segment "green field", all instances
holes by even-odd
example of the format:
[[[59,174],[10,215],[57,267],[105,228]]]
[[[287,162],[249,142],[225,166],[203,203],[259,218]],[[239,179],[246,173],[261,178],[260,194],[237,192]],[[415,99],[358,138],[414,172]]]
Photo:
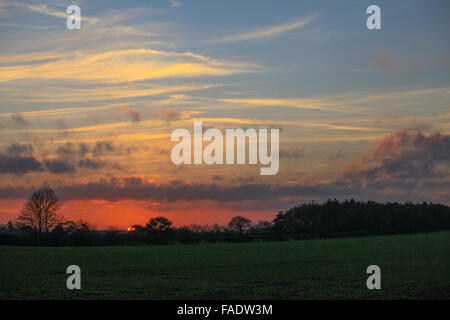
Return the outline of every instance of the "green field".
[[[450,232],[423,234],[322,240],[225,244],[101,247],[18,247],[6,246],[0,247],[0,299],[257,299],[450,299]],[[66,285],[66,267],[72,264],[79,265],[82,271],[82,290],[67,290]],[[366,267],[373,264],[380,265],[382,290],[367,290],[366,285]]]

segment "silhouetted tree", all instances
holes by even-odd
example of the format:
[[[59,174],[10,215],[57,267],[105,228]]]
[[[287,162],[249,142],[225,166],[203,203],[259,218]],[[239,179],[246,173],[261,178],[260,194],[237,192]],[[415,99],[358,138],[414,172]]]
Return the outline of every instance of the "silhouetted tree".
[[[378,203],[373,201],[361,202],[352,199],[341,202],[335,199],[329,199],[326,203],[320,204],[313,202],[300,205],[284,212],[280,211],[274,220],[274,231],[281,234],[300,234],[312,236],[322,236],[332,234],[336,235],[349,234],[385,234],[419,232],[445,230],[450,228],[450,208],[444,205],[424,203],[416,204],[409,202],[403,204],[395,203]]]
[[[248,219],[242,216],[236,216],[232,218],[228,225],[229,229],[236,232],[243,233],[243,231],[251,227],[251,221]]]
[[[17,219],[17,223],[24,228],[31,228],[31,229],[39,242],[44,237],[59,223],[63,220],[63,217],[58,214],[59,209],[61,208],[61,204],[56,196],[54,191],[48,186],[42,186],[39,190],[35,191],[27,201]]]
[[[257,224],[252,227],[252,231],[258,233],[270,232],[272,230],[273,224],[272,222],[268,221],[259,220]]]
[[[172,222],[166,218],[161,216],[158,217],[149,219],[151,220],[147,223],[146,227],[147,231],[151,232],[156,233],[166,232],[172,230]]]
[[[89,232],[95,229],[95,226],[91,225],[89,222],[81,220],[76,221],[68,220],[68,221],[58,224],[58,228],[60,226],[64,229],[66,233],[70,234],[75,233],[85,232]]]
[[[7,226],[7,230],[10,232],[14,232],[15,230],[15,228],[12,222],[13,221],[8,221]]]

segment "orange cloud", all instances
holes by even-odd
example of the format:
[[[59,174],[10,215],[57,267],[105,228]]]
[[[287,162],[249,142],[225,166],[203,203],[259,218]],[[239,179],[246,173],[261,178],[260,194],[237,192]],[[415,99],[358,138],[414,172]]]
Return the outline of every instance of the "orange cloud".
[[[22,79],[42,80],[47,79],[65,79],[71,81],[79,81],[113,83],[131,82],[149,79],[164,78],[183,78],[203,76],[222,76],[245,72],[255,71],[255,66],[241,63],[221,62],[190,52],[181,53],[144,49],[131,49],[127,50],[118,50],[99,53],[92,52],[62,53],[60,58],[50,61],[26,64],[0,66],[0,82]],[[7,57],[2,58],[8,62]]]

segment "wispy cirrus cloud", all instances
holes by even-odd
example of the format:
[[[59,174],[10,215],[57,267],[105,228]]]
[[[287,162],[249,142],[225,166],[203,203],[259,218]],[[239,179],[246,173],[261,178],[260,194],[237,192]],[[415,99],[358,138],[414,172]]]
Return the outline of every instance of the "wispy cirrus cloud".
[[[224,76],[239,73],[255,71],[256,66],[244,63],[219,61],[200,55],[189,52],[181,53],[148,49],[128,49],[126,50],[116,50],[105,52],[78,52],[60,57],[52,61],[46,61],[41,63],[13,65],[4,66],[0,67],[0,81],[4,82],[22,79],[47,80],[53,79],[79,81],[110,83],[119,83],[153,79],[172,78],[184,78],[206,76]]]
[[[224,43],[228,43],[259,39],[269,38],[297,29],[304,27],[312,23],[317,16],[317,13],[300,19],[293,22],[283,24],[275,25],[268,27],[257,29],[245,32],[222,37],[217,39],[212,40],[209,42]]]
[[[28,102],[53,103],[61,101],[82,102],[91,102],[117,100],[130,98],[147,97],[182,92],[202,90],[220,86],[217,84],[190,84],[168,85],[164,86],[160,85],[146,84],[136,84],[132,85],[124,85],[95,86],[91,88],[71,88],[69,92],[66,87],[48,86],[42,86],[38,85],[24,94],[23,89],[21,85],[0,88],[3,103],[24,103]],[[57,113],[57,110],[42,110],[32,113],[34,114],[41,113],[41,115],[52,113]],[[75,108],[63,108],[64,113],[79,110]],[[99,109],[103,109],[103,107],[91,106],[92,110]],[[0,118],[5,116],[5,113],[0,113]],[[81,110],[82,113],[87,110]],[[28,112],[30,116],[33,114]]]
[[[450,96],[450,87],[442,87],[438,88],[433,88],[387,92],[363,91],[353,91],[336,94],[323,95],[309,98],[291,97],[277,98],[261,97],[255,98],[251,97],[241,98],[218,98],[214,100],[226,103],[230,105],[246,105],[256,107],[291,107],[301,109],[306,109],[358,114],[372,112],[379,112],[379,105],[384,106],[389,105],[389,110],[396,110],[393,108],[401,108],[408,104],[408,112],[412,112],[413,105],[421,109],[423,105],[432,101],[435,106],[447,112],[448,108],[448,100]]]
[[[329,111],[337,111],[337,109],[331,107],[329,103],[322,99],[309,99],[291,98],[293,99],[285,98],[281,99],[267,98],[241,98],[239,99],[235,98],[233,99],[220,99],[219,101],[236,104],[242,104],[258,106],[287,106],[302,109],[311,109]]]
[[[68,15],[66,12],[66,7],[61,7],[60,10],[51,8],[46,4],[42,4],[40,5],[23,3],[15,1],[7,2],[0,4],[0,6],[11,6],[16,7],[25,8],[35,13],[42,14],[59,18],[67,19]],[[87,17],[84,15],[82,15],[81,18],[82,21],[90,23],[95,23],[98,21],[98,17]]]

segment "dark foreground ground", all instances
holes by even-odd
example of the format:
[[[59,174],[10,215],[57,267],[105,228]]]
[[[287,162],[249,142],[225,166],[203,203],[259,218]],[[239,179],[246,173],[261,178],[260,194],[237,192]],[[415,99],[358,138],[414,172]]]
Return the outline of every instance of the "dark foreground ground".
[[[20,247],[0,246],[0,299],[232,299],[450,299],[450,232],[423,234],[301,241],[186,245],[103,247]],[[80,266],[82,273],[81,280],[82,290],[67,290],[66,285],[66,267],[73,264]],[[366,285],[366,267],[373,264],[381,267],[381,290],[367,290]]]

